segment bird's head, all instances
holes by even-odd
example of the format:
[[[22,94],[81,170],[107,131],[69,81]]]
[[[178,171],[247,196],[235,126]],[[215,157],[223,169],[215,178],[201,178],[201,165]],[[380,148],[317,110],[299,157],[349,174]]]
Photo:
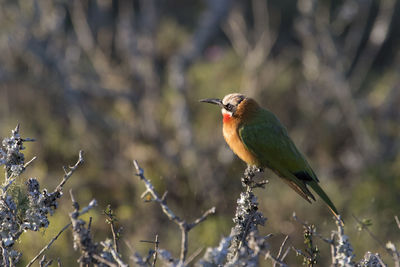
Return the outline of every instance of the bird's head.
[[[215,104],[221,107],[221,110],[225,121],[229,119],[233,116],[234,116],[236,111],[237,111],[239,105],[247,98],[245,95],[237,93],[227,94],[221,101],[221,99],[213,98],[203,99],[199,101],[202,102],[214,104]]]

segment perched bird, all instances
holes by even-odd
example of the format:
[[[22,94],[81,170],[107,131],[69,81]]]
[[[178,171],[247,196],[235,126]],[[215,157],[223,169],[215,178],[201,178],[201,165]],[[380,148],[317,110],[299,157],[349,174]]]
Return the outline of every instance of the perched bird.
[[[218,105],[221,107],[223,118],[223,135],[227,143],[236,155],[237,155],[250,166],[255,166],[259,168],[267,167],[273,171],[279,176],[293,189],[306,200],[311,203],[315,198],[306,186],[310,186],[323,200],[328,206],[334,215],[338,218],[338,211],[330,199],[318,184],[319,180],[305,158],[299,151],[289,136],[286,129],[275,115],[270,111],[259,106],[255,100],[238,93],[233,93],[225,96],[223,100],[214,98],[201,100],[199,101]]]

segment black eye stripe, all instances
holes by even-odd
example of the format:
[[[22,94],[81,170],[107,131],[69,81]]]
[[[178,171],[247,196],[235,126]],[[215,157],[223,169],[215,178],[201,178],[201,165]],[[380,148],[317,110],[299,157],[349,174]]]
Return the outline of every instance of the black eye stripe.
[[[229,111],[232,111],[234,106],[231,104],[229,103],[225,105],[225,109]]]
[[[227,99],[226,104],[223,104],[223,108],[228,111],[234,113],[236,110],[238,106],[244,99],[244,97],[240,96],[238,96],[231,99]]]

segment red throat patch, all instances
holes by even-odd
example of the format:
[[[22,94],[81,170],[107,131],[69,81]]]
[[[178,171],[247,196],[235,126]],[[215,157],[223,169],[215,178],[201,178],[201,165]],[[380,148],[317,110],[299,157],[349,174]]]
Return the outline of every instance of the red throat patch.
[[[230,117],[232,116],[226,113],[224,113],[223,116],[223,122],[225,123],[229,122],[232,117]]]

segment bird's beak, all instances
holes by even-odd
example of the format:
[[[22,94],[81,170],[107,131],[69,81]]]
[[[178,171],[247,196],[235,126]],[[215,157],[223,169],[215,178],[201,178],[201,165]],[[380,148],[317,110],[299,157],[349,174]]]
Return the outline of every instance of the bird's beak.
[[[206,99],[198,100],[201,102],[209,103],[219,105],[217,106],[223,107],[223,104],[221,99],[211,98]]]

